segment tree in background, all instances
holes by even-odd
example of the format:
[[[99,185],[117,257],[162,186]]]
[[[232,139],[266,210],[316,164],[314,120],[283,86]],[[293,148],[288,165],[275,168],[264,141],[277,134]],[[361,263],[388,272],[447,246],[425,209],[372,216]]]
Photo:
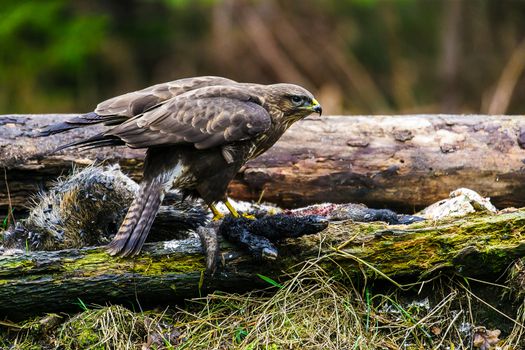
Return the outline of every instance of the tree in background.
[[[99,101],[123,92],[182,77],[209,74],[221,75],[244,81],[267,83],[280,81],[295,82],[317,91],[328,114],[347,113],[358,114],[441,112],[508,113],[523,113],[525,97],[525,3],[520,1],[478,0],[419,1],[415,0],[390,1],[386,0],[271,0],[265,1],[243,0],[134,0],[125,2],[113,0],[39,0],[25,1],[4,0],[0,9],[0,112],[70,112],[89,111]]]

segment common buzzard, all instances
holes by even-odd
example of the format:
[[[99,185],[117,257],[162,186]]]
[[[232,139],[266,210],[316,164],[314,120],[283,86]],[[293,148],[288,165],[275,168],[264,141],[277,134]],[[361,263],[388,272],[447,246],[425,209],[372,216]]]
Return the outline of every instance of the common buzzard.
[[[261,154],[271,147],[292,124],[314,112],[321,114],[321,106],[309,91],[297,85],[287,84],[263,85],[237,82],[225,78],[208,76],[176,80],[119,96],[100,103],[94,111],[58,124],[51,125],[41,130],[40,135],[45,136],[81,127],[102,123],[108,126],[107,130],[90,138],[62,146],[58,149],[74,146],[81,147],[95,147],[125,145],[132,148],[147,148],[143,177],[138,194],[132,203],[115,237],[108,247],[109,254],[125,256],[137,254],[143,245],[166,192],[173,187],[178,188],[184,196],[200,197],[206,202],[216,217],[221,217],[214,203],[223,201],[233,216],[240,216],[226,198],[227,186],[242,166],[249,160]]]

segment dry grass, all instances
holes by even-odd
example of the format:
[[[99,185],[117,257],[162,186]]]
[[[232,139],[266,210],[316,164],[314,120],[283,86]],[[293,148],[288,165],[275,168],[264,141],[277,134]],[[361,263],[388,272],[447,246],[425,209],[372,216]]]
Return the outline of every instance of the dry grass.
[[[273,286],[269,290],[242,294],[217,293],[188,302],[184,308],[174,308],[166,313],[136,313],[119,306],[89,309],[44,332],[35,327],[35,321],[24,326],[28,331],[20,331],[17,336],[18,346],[13,341],[4,343],[14,349],[37,349],[37,341],[51,348],[76,349],[289,349],[472,349],[473,337],[478,326],[503,329],[499,349],[521,349],[524,336],[525,313],[523,304],[517,320],[510,320],[490,305],[497,302],[493,299],[485,300],[477,294],[480,282],[456,277],[437,277],[431,280],[400,288],[389,283],[375,284],[369,282],[356,285],[340,271],[336,279],[332,268],[328,274],[317,261],[306,263],[301,271],[290,278],[280,286]],[[485,286],[499,296],[508,287],[492,284]]]
[[[107,307],[98,307],[86,310],[68,319],[57,315],[50,319],[49,317],[32,320],[23,324],[16,337],[11,341],[0,338],[0,349],[15,349],[19,350],[32,349],[124,349],[174,349],[181,335],[171,323],[166,322],[164,312],[142,312],[136,313],[121,306],[115,305]]]
[[[214,294],[194,302],[202,304],[199,311],[192,313],[183,310],[177,317],[177,326],[181,328],[186,340],[179,349],[471,349],[472,337],[475,327],[479,325],[475,319],[479,311],[473,309],[487,306],[475,298],[466,282],[452,278],[440,278],[413,286],[409,295],[397,288],[389,293],[374,294],[371,290],[379,290],[384,288],[355,287],[349,280],[337,281],[316,264],[310,263],[276,292],[270,296],[246,295],[230,295]]]
[[[113,306],[91,310],[87,310],[75,316],[63,324],[59,332],[56,341],[57,345],[60,345],[70,349],[103,349],[107,348],[116,349],[130,349],[134,348],[134,344],[140,344],[147,329],[143,315],[137,315],[131,311],[120,306]]]
[[[356,340],[350,335],[365,333],[364,326],[359,318],[365,311],[365,306],[355,289],[346,287],[327,275],[320,269],[310,265],[289,281],[274,294],[268,296],[246,295],[227,295],[215,294],[194,302],[203,303],[201,311],[194,313],[185,312],[179,316],[179,325],[185,328],[186,341],[181,348],[194,349],[231,349],[235,348],[244,349],[339,349],[346,348]]]

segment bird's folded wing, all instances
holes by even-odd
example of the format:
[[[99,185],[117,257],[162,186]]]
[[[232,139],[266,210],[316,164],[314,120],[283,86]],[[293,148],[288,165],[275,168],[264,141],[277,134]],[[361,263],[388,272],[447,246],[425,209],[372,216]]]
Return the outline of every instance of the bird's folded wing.
[[[267,110],[260,105],[257,100],[239,88],[230,87],[226,88],[216,86],[192,91],[173,98],[161,106],[129,120],[117,126],[105,133],[105,137],[117,137],[133,148],[142,148],[163,145],[186,144],[192,144],[200,150],[238,141],[251,139],[270,128],[271,124],[271,118]]]
[[[208,86],[225,85],[235,84],[235,81],[225,78],[213,76],[201,76],[203,77],[186,78],[172,81],[151,86],[144,89],[124,94],[99,103],[95,111],[96,114],[102,116],[116,115],[131,118],[147,111],[161,104],[174,97],[182,94],[188,91]]]

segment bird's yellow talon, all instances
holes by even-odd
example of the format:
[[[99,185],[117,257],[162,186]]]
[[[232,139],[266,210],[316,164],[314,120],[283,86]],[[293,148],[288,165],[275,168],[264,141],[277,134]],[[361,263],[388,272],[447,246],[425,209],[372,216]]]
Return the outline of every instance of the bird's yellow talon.
[[[224,218],[224,215],[218,210],[214,204],[209,204],[209,207],[212,212],[214,215],[212,219],[212,221],[216,221],[220,220]]]
[[[239,214],[229,201],[227,198],[224,202],[226,206],[230,212],[233,217],[237,218],[242,217],[248,219],[254,220],[256,219],[254,215],[249,214],[245,213]]]
[[[212,219],[212,221],[218,221],[224,218],[224,215],[220,213],[216,214],[215,214]]]
[[[225,205],[230,212],[233,217],[238,218],[240,217],[240,215],[237,211],[232,205],[227,198],[224,202]]]

